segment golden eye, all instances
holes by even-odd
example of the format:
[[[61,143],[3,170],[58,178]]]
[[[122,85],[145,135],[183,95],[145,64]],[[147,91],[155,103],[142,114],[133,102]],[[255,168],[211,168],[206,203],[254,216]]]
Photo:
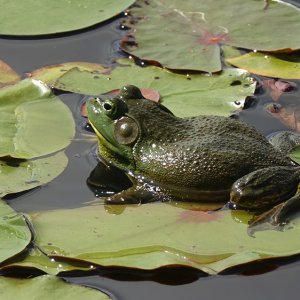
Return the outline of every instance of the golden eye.
[[[129,145],[135,142],[137,139],[139,135],[139,130],[138,126],[134,120],[130,118],[126,117],[122,118],[116,122],[114,130],[114,134],[116,139],[118,143],[125,145]]]

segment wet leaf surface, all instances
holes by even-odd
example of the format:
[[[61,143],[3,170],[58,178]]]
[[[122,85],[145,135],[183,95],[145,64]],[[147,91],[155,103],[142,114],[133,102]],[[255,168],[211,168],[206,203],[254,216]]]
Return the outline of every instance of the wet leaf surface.
[[[255,89],[255,84],[248,73],[239,69],[226,69],[219,75],[208,76],[199,74],[177,74],[161,68],[152,66],[144,68],[134,65],[132,61],[128,60],[121,61],[129,65],[122,65],[112,70],[110,74],[95,77],[92,73],[75,69],[69,71],[58,79],[54,86],[55,88],[84,94],[96,95],[108,92],[119,88],[125,85],[130,84],[159,91],[162,103],[172,111],[176,116],[191,116],[205,114],[228,115],[237,108],[235,101],[239,102],[244,100],[246,96],[252,95]]]
[[[8,194],[15,193],[34,188],[41,185],[49,182],[59,175],[64,170],[68,163],[68,159],[64,152],[59,152],[51,156],[38,159],[25,161],[11,160],[0,160],[0,198]]]
[[[113,17],[120,13],[133,3],[133,0],[112,1],[106,0],[89,0],[55,1],[39,0],[38,2],[34,0],[20,0],[10,1],[0,0],[1,9],[0,14],[0,35],[15,35],[20,36],[52,34],[71,31],[86,28],[104,21]]]
[[[48,88],[39,81],[26,79],[12,86],[5,87],[0,90],[0,152],[0,157],[8,156],[27,159],[49,154],[64,148],[69,144],[74,134],[74,121],[70,110],[58,98],[54,96]]]
[[[220,50],[218,45],[223,44],[237,47],[267,51],[300,49],[300,41],[298,37],[300,33],[300,25],[299,10],[292,6],[279,2],[271,1],[268,7],[264,10],[264,2],[252,0],[247,1],[231,0],[225,2],[221,0],[213,1],[197,1],[193,0],[185,1],[162,0],[149,1],[139,0],[131,11],[133,18],[133,30],[131,34],[134,38],[134,44],[130,38],[123,42],[123,49],[143,60],[156,61],[169,68],[174,69],[200,70],[208,72],[216,72],[221,70]]]
[[[25,279],[7,278],[2,276],[0,277],[1,299],[3,300],[20,299],[24,300],[39,299],[50,300],[54,299],[67,300],[80,300],[84,299],[95,300],[99,300],[110,299],[107,295],[101,292],[91,288],[79,286],[77,285],[68,283],[54,276],[48,275],[44,275],[29,279]]]
[[[23,215],[19,214],[16,212],[2,200],[0,200],[0,263],[10,258],[23,251],[27,246],[30,242],[32,237],[29,229]]]
[[[102,73],[109,71],[110,70],[106,67],[100,64],[91,63],[85,62],[67,62],[62,64],[52,65],[46,66],[35,70],[28,74],[29,77],[35,79],[40,80],[47,84],[51,86],[57,79],[71,69],[76,68],[81,71],[88,71],[95,75],[96,76]]]
[[[252,73],[264,76],[279,78],[292,79],[300,79],[300,60],[299,55],[274,55],[266,53],[259,53],[252,52],[236,57],[227,59],[227,62],[235,66],[246,70]],[[300,14],[299,17],[300,20]]]
[[[145,269],[152,269],[169,265],[181,265],[194,267],[202,270],[210,274],[216,273],[233,266],[244,263],[265,258],[287,256],[299,253],[300,243],[298,237],[300,229],[299,219],[294,220],[282,231],[266,231],[256,232],[254,237],[250,237],[247,233],[247,223],[252,216],[242,211],[231,211],[227,210],[211,212],[197,210],[194,205],[192,211],[162,203],[154,203],[138,206],[127,206],[121,214],[115,215],[112,207],[109,214],[103,205],[90,206],[77,209],[55,211],[36,213],[32,215],[32,221],[37,234],[37,243],[45,253],[51,256],[70,257],[106,266],[121,266]]]

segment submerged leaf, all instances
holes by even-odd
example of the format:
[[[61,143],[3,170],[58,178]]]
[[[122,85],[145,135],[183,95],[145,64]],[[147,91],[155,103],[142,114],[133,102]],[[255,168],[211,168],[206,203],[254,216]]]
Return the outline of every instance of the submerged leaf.
[[[183,265],[197,268],[211,274],[216,273],[233,266],[260,259],[287,256],[299,253],[300,243],[298,238],[300,231],[300,218],[296,219],[291,222],[288,229],[282,232],[274,231],[265,231],[257,232],[254,239],[247,234],[247,223],[251,217],[247,212],[223,210],[212,212],[204,212],[193,207],[192,211],[162,203],[154,203],[138,206],[125,206],[122,214],[114,214],[112,210],[108,210],[102,205],[85,207],[68,210],[60,210],[36,213],[32,217],[32,221],[37,233],[36,242],[43,252],[54,257],[70,257],[96,264],[108,266],[119,266],[150,269],[171,265]]]
[[[0,200],[0,263],[10,258],[23,251],[27,246],[30,242],[32,237],[31,233],[23,216],[15,211],[2,200]]]
[[[252,73],[270,77],[290,79],[300,79],[300,60],[299,56],[275,55],[268,54],[264,53],[259,53],[252,52],[236,57],[227,59],[227,62],[235,66],[246,70]],[[300,13],[299,18],[300,20]]]
[[[113,1],[107,0],[74,0],[70,1],[24,0],[18,0],[10,1],[0,0],[0,35],[39,35],[50,34],[82,29],[99,23],[115,16],[135,2],[132,0]]]
[[[12,86],[5,87],[0,90],[0,157],[10,156],[17,158],[31,158],[49,154],[64,148],[69,144],[74,134],[74,121],[70,110],[58,98],[51,94],[51,91],[39,81],[26,79]]]
[[[106,300],[111,299],[107,295],[99,291],[90,288],[68,283],[57,277],[49,275],[44,275],[29,279],[23,279],[0,277],[1,300],[7,300],[16,299],[29,300],[36,299],[51,300],[55,299],[66,300],[80,300],[84,299],[95,300]]]
[[[166,67],[173,69],[179,69],[200,70],[210,72],[215,72],[221,70],[220,52],[219,45],[225,44],[237,47],[267,51],[282,50],[294,50],[300,48],[300,20],[299,9],[289,4],[279,1],[270,1],[268,8],[264,10],[264,2],[255,0],[242,1],[238,0],[217,0],[213,1],[197,0],[180,1],[168,0],[161,1],[157,0],[150,1],[138,0],[135,7],[131,9],[133,28],[131,33],[135,41],[134,46],[131,39],[125,39],[122,46],[124,50],[143,60],[156,61]]]
[[[229,115],[236,107],[238,102],[242,102],[246,96],[252,95],[255,89],[255,84],[248,73],[239,69],[226,69],[221,74],[208,76],[201,74],[177,74],[161,68],[152,66],[144,68],[135,65],[129,60],[123,60],[130,65],[122,65],[112,70],[110,74],[103,75],[95,77],[92,73],[75,69],[69,71],[58,79],[54,86],[55,88],[85,94],[96,95],[117,89],[128,84],[132,84],[142,88],[148,88],[158,91],[161,97],[162,103],[172,111],[176,116],[192,116],[204,114]]]
[[[64,152],[59,152],[51,156],[34,160],[25,161],[9,160],[5,161],[0,159],[0,198],[8,194],[19,192],[33,188],[49,182],[59,175],[63,171],[67,165],[68,159]]]

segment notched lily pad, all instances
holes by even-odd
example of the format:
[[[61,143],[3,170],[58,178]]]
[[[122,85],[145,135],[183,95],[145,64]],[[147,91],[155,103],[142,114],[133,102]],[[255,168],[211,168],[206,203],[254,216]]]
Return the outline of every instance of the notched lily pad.
[[[299,253],[300,242],[297,238],[300,233],[300,218],[294,219],[283,232],[275,231],[266,231],[256,232],[254,239],[247,234],[247,223],[252,216],[246,212],[238,211],[221,210],[212,212],[197,210],[194,205],[192,210],[185,209],[162,203],[154,203],[137,206],[124,206],[124,212],[117,215],[113,214],[113,210],[106,210],[103,205],[85,207],[68,210],[60,210],[36,213],[32,215],[32,221],[37,233],[36,241],[42,251],[51,256],[70,257],[101,265],[130,267],[144,269],[153,269],[164,266],[173,265],[182,265],[198,268],[210,274],[216,273],[236,265],[260,259],[288,256]]]
[[[74,122],[71,112],[65,104],[52,94],[50,90],[43,84],[40,81],[27,79],[19,82],[17,84],[2,88],[0,91],[0,157],[11,156],[9,157],[28,159],[52,153],[65,148],[70,142],[74,134],[75,129]]]
[[[130,37],[124,40],[122,46],[125,51],[141,59],[149,61],[156,61],[168,68],[175,69],[201,70],[208,72],[216,72],[221,70],[220,50],[219,45],[224,44],[237,47],[267,51],[290,50],[300,49],[300,24],[299,9],[291,5],[287,5],[283,2],[275,1],[270,1],[268,8],[264,10],[265,2],[253,0],[246,1],[234,0],[223,1],[219,0],[215,1],[195,0],[182,1],[178,0],[150,1],[138,0],[131,10],[133,29],[130,35],[134,37],[134,43]]]
[[[31,233],[23,216],[15,211],[2,200],[0,200],[0,263],[10,258],[23,251],[27,246],[30,242],[32,237]]]
[[[247,72],[243,70],[230,68],[225,70],[220,75],[213,75],[209,76],[201,74],[177,74],[161,68],[153,66],[143,68],[136,65],[130,60],[122,60],[122,64],[111,71],[111,73],[95,77],[91,72],[83,71],[76,69],[72,69],[59,78],[54,85],[55,88],[84,94],[97,95],[117,89],[128,84],[132,84],[142,88],[148,88],[159,92],[162,103],[172,111],[176,116],[193,116],[203,114],[227,115],[237,108],[236,102],[242,102],[246,96],[252,95],[255,89],[256,84]]]
[[[23,279],[0,277],[0,281],[1,297],[2,300],[19,299],[26,300],[37,299],[50,300],[54,299],[67,300],[80,300],[84,299],[95,300],[107,300],[111,298],[103,293],[94,289],[73,284],[68,283],[57,277],[49,275],[44,275],[29,279]]]

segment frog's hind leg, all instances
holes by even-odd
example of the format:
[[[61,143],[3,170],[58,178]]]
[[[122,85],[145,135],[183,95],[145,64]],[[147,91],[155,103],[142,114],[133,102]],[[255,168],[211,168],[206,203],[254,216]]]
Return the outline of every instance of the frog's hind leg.
[[[265,230],[269,229],[274,230],[283,230],[284,225],[288,224],[288,219],[294,214],[300,211],[300,193],[297,193],[291,198],[286,201],[279,204],[275,206],[269,210],[254,218],[249,222],[248,233],[251,237],[257,231]]]

